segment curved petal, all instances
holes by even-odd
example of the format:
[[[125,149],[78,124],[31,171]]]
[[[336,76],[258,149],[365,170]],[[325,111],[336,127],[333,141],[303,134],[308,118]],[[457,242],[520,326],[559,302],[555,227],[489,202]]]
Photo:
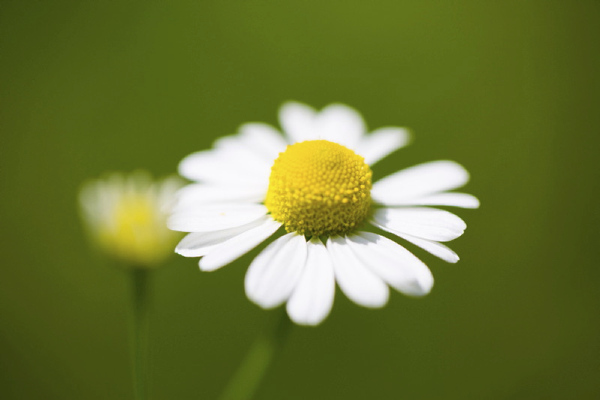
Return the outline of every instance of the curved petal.
[[[258,203],[264,200],[266,196],[266,191],[261,186],[219,185],[199,183],[186,185],[175,194],[175,204],[172,211],[177,212],[192,209],[198,206],[204,206],[211,203]]]
[[[360,261],[355,256],[347,243],[348,238],[342,237],[330,237],[327,242],[327,248],[332,260],[336,280],[341,289],[347,297],[357,304],[367,307],[374,308],[378,308],[383,306],[387,303],[389,296],[389,289],[382,279],[375,274]]]
[[[179,165],[179,173],[184,177],[193,181],[199,181],[217,184],[254,185],[268,187],[268,180],[270,172],[270,166],[266,168],[255,163],[253,159],[236,153],[220,150],[208,150],[194,153],[184,158]]]
[[[262,155],[271,165],[277,157],[279,153],[285,151],[287,144],[282,135],[272,126],[264,123],[247,123],[240,126],[239,130],[241,139],[255,152]]]
[[[175,252],[186,257],[197,257],[204,256],[216,246],[230,239],[265,223],[266,221],[271,219],[271,217],[266,215],[252,222],[238,227],[209,232],[196,232],[190,233],[183,238],[176,247]]]
[[[282,105],[279,112],[279,120],[284,132],[288,138],[290,144],[292,144],[308,140],[314,140],[318,138],[318,133],[315,128],[316,111],[312,108],[304,104],[297,102],[287,102]]]
[[[214,146],[215,155],[222,159],[226,159],[228,163],[232,163],[238,168],[242,167],[251,171],[253,175],[259,174],[268,178],[274,158],[265,156],[264,154],[256,150],[257,143],[252,144],[248,143],[245,136],[237,134],[235,135],[225,136],[215,141]]]
[[[409,199],[413,199],[440,192],[455,189],[464,185],[469,179],[469,174],[463,167],[452,161],[434,161],[405,169],[388,176],[375,183],[371,192],[372,199],[378,203],[388,205],[394,205],[399,202]]]
[[[307,254],[307,245],[304,236],[292,232],[276,240],[263,250],[252,262],[246,274],[245,281],[246,293],[249,299],[264,308],[272,308],[279,305],[289,298],[299,279],[304,268]]]
[[[415,237],[411,235],[405,234],[398,234],[398,236],[408,241],[425,250],[431,254],[447,262],[451,263],[455,263],[459,260],[459,256],[452,250],[447,246],[443,244],[438,242],[420,238]]]
[[[296,323],[302,325],[318,325],[330,312],[333,304],[335,289],[335,281],[332,263],[326,248],[322,242],[314,236],[307,244],[307,258],[304,270],[287,304],[287,312],[291,319]]]
[[[372,165],[398,149],[407,145],[410,140],[410,133],[407,129],[399,127],[384,127],[376,130],[362,138],[358,151],[365,159],[365,163]]]
[[[189,232],[209,232],[238,227],[252,222],[267,214],[268,211],[264,205],[256,204],[223,204],[219,205],[208,205],[189,211],[176,212],[168,219],[167,224],[169,228],[176,231]]]
[[[412,199],[399,200],[394,202],[393,206],[451,206],[465,208],[478,208],[480,205],[479,201],[476,197],[466,193],[448,192],[438,193]]]
[[[316,122],[319,138],[340,144],[352,150],[357,150],[358,144],[366,131],[365,124],[359,112],[348,106],[341,104],[331,104],[326,107],[318,114]]]
[[[455,239],[463,234],[467,224],[457,216],[447,211],[431,208],[418,208],[384,208],[376,210],[373,215],[373,224],[383,229],[391,232],[397,235],[403,233],[430,240],[439,241],[449,241]]]
[[[269,217],[259,225],[248,230],[210,249],[207,255],[200,259],[199,264],[200,269],[204,271],[212,271],[230,263],[251,250],[257,246],[277,231],[282,224]]]
[[[416,296],[422,296],[429,293],[433,285],[433,276],[425,264],[402,246],[383,236],[366,232],[361,232],[348,237],[348,244],[361,261],[393,288],[407,295]]]

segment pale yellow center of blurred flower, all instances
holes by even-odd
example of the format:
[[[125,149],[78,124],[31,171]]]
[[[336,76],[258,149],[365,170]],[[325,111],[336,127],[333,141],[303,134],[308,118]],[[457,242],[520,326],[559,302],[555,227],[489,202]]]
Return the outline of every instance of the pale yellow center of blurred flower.
[[[79,195],[79,202],[82,219],[92,240],[100,249],[120,262],[124,267],[145,268],[155,267],[169,255],[173,253],[172,247],[180,237],[180,233],[169,230],[165,224],[175,193],[182,185],[178,178],[171,177],[155,180],[147,171],[139,170],[131,173],[110,173],[99,179],[88,180],[81,188]]]
[[[136,193],[128,193],[121,196],[116,202],[111,212],[98,228],[98,238],[102,246],[108,251],[120,258],[130,262],[144,264],[139,266],[148,266],[163,257],[172,244],[170,240],[166,240],[165,236],[169,234],[165,226],[165,217],[158,212],[159,206],[152,197]]]
[[[355,229],[367,216],[371,203],[370,193],[372,172],[362,157],[342,145],[324,140],[315,140],[292,144],[276,159],[271,171],[268,191],[265,204],[274,219],[284,224],[287,231],[308,235],[343,235]]]
[[[118,201],[114,208],[111,220],[111,224],[104,227],[104,231],[101,231],[101,236],[106,237],[106,240],[113,241],[120,244],[124,247],[137,246],[140,242],[153,240],[151,233],[155,227],[155,215],[154,206],[150,200],[143,196],[135,194],[125,195]]]
[[[168,211],[167,206],[181,184],[177,178],[167,178],[154,181],[145,171],[137,171],[129,174],[113,173],[102,179],[91,180],[82,186],[79,196],[81,215],[90,235],[99,248],[128,267],[146,268],[158,266],[172,251],[172,247],[181,235],[167,228],[166,223]]]

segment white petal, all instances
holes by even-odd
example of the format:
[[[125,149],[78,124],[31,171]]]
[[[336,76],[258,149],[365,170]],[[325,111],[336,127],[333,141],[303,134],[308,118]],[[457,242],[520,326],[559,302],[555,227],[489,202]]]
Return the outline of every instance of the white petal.
[[[252,160],[235,153],[226,151],[209,150],[194,153],[184,158],[179,165],[179,173],[184,177],[191,180],[220,184],[226,183],[235,184],[246,185],[250,184],[268,187],[268,178],[270,173],[270,169],[261,164],[257,164]]]
[[[391,286],[405,294],[415,296],[421,296],[429,293],[433,285],[433,276],[425,264],[410,252],[398,244],[383,236],[372,233],[360,232],[356,235],[349,236],[347,242],[358,257],[375,273]]]
[[[374,184],[371,193],[373,199],[380,204],[393,205],[397,202],[416,198],[435,193],[454,189],[463,186],[469,179],[469,174],[463,167],[456,163],[451,161],[434,161],[405,169],[384,178]]]
[[[295,323],[303,325],[318,325],[330,312],[333,304],[335,289],[335,281],[332,263],[326,248],[322,242],[314,236],[307,245],[308,250],[306,264],[299,280],[287,304],[287,311],[289,316]]]
[[[174,212],[192,209],[199,206],[202,207],[210,203],[257,203],[263,201],[266,196],[266,192],[261,186],[221,185],[197,183],[188,185],[178,191],[175,196],[176,202],[173,210]]]
[[[318,138],[318,133],[315,128],[315,123],[316,113],[314,109],[304,104],[296,102],[287,102],[280,108],[279,117],[280,123],[291,144],[308,140],[313,140]]]
[[[435,256],[441,258],[441,259],[450,263],[456,263],[459,259],[458,255],[452,250],[444,244],[420,238],[405,234],[401,234],[400,237],[420,247]]]
[[[437,241],[449,241],[455,239],[463,234],[466,227],[465,222],[457,216],[449,212],[442,210],[430,208],[384,208],[376,210],[373,216],[373,224],[379,227],[395,234],[408,234],[425,239]]]
[[[276,240],[263,250],[252,262],[245,277],[245,285],[246,293],[249,299],[264,308],[272,308],[279,305],[289,298],[301,275],[304,267],[307,255],[307,245],[304,236],[292,232]]]
[[[216,246],[226,241],[247,231],[263,224],[272,217],[266,215],[253,222],[238,227],[210,232],[194,232],[187,235],[180,241],[175,250],[179,254],[186,257],[198,257],[206,255],[212,249]]]
[[[242,159],[250,164],[252,168],[270,168],[274,159],[272,155],[267,157],[263,151],[262,143],[254,141],[248,136],[249,130],[247,129],[241,133],[222,137],[218,139],[214,142],[214,146],[215,150],[220,156],[224,156],[230,159]],[[250,132],[253,136],[257,133],[257,129],[250,128]],[[261,129],[260,131],[264,133]]]
[[[203,180],[206,173],[207,167],[215,167],[219,160],[215,160],[214,156],[211,150],[206,150],[193,153],[184,158],[179,164],[178,170],[180,175],[191,180]]]
[[[381,278],[376,275],[360,261],[356,257],[347,243],[347,238],[339,237],[330,237],[327,242],[327,248],[332,260],[336,280],[340,287],[347,297],[356,303],[366,307],[376,308],[384,306],[387,302],[389,297],[389,291],[388,287]]]
[[[480,204],[478,199],[470,194],[451,192],[446,192],[442,193],[438,193],[412,199],[407,199],[395,201],[394,204],[385,204],[387,205],[402,206],[406,205],[409,206],[413,205],[426,206],[451,206],[465,208],[478,208]]]
[[[219,138],[214,144],[215,150],[213,150],[214,154],[222,159],[228,160],[229,163],[233,163],[237,168],[242,167],[251,171],[253,176],[257,174],[268,178],[274,158],[266,156],[260,152],[255,151],[256,144],[250,145],[243,135],[231,135]]]
[[[230,263],[251,250],[272,235],[282,224],[269,218],[260,225],[244,232],[210,249],[207,255],[200,259],[199,264],[200,269],[204,271],[212,271]]]
[[[264,205],[256,204],[223,204],[221,205],[207,205],[203,207],[198,207],[192,211],[180,212],[174,213],[168,220],[167,226],[173,230],[187,232],[209,232],[237,227],[247,224],[254,221],[267,214],[267,210]]]
[[[362,138],[361,143],[358,149],[358,153],[365,158],[365,163],[372,165],[398,149],[407,145],[410,139],[410,133],[407,129],[399,127],[384,127],[376,130]]]
[[[261,154],[272,164],[277,157],[279,153],[285,151],[287,144],[281,134],[273,127],[267,124],[261,123],[245,123],[239,129],[240,135],[246,145],[253,149],[257,154]]]
[[[362,137],[365,133],[365,125],[360,113],[348,106],[341,104],[331,104],[323,109],[317,116],[317,128],[320,134],[319,138],[340,144],[352,150],[357,150],[357,145]]]

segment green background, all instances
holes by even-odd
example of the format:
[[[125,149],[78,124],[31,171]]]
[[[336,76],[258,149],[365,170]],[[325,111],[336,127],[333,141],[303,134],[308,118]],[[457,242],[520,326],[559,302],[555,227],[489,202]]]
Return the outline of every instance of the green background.
[[[109,170],[148,169],[158,176],[174,172],[180,159],[250,120],[277,124],[276,111],[282,102],[293,98],[320,108],[337,100],[360,109],[371,129],[386,125],[408,126],[415,132],[414,142],[374,167],[375,178],[414,164],[437,159],[454,159],[469,169],[473,178],[464,190],[481,198],[481,209],[456,211],[470,226],[464,236],[451,244],[462,260],[453,266],[407,244],[432,270],[437,282],[430,296],[414,300],[394,292],[386,308],[371,311],[354,305],[338,291],[332,315],[318,328],[295,327],[256,396],[265,399],[600,399],[599,240],[599,77],[600,1],[316,1],[196,1],[158,2],[1,1],[0,6],[1,263],[0,272],[0,399],[126,399],[132,397],[128,339],[128,283],[126,274],[90,249],[77,216],[76,195],[81,182]],[[277,312],[261,310],[244,297],[243,276],[255,252],[214,273],[199,273],[196,260],[173,255],[154,276],[154,312],[152,316],[152,399],[215,399],[258,333]]]

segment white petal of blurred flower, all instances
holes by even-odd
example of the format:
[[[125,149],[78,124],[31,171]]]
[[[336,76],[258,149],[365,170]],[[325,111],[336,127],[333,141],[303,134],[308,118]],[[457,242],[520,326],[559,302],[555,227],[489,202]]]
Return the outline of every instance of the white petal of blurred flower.
[[[153,180],[150,174],[145,171],[137,171],[128,174],[113,172],[100,179],[90,180],[83,185],[79,194],[79,200],[81,215],[92,241],[104,252],[128,266],[139,268],[155,267],[171,253],[174,244],[181,238],[179,234],[167,228],[166,221],[174,203],[174,195],[184,185],[180,178],[173,176],[158,180]]]
[[[212,150],[201,151],[184,158],[179,167],[179,174],[195,182],[178,191],[176,204],[168,223],[171,229],[190,233],[177,245],[176,252],[189,257],[202,257],[199,264],[202,270],[212,270],[222,267],[267,240],[282,226],[288,233],[272,241],[252,262],[246,275],[245,284],[247,296],[260,307],[271,308],[287,302],[287,313],[296,324],[317,325],[327,317],[333,305],[336,282],[347,297],[359,305],[375,308],[384,306],[389,299],[389,286],[409,296],[424,296],[433,287],[433,277],[427,266],[403,246],[382,235],[365,231],[370,226],[384,230],[415,245],[448,262],[457,262],[458,256],[442,243],[460,237],[466,228],[464,221],[452,213],[428,206],[451,206],[476,209],[480,204],[474,196],[464,193],[448,192],[466,184],[470,176],[463,167],[453,161],[435,161],[405,169],[373,183],[370,166],[408,143],[411,135],[406,128],[384,127],[369,133],[361,115],[354,109],[342,104],[332,104],[319,111],[298,102],[288,102],[281,107],[279,117],[283,132],[282,136],[274,127],[260,123],[243,124],[238,134],[217,139]]]

